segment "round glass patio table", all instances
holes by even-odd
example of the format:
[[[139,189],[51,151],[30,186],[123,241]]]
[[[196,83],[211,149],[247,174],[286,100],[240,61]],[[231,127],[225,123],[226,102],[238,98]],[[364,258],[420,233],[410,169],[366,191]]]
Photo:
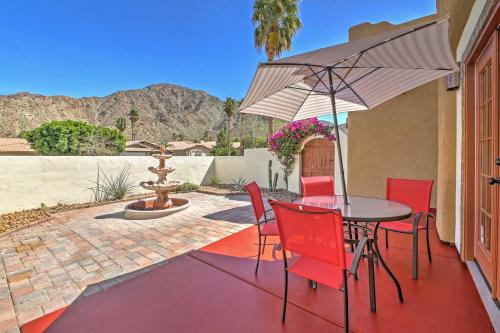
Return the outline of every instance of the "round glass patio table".
[[[373,256],[372,252],[374,251],[376,256],[386,271],[393,281],[397,289],[400,302],[404,302],[401,288],[399,282],[386,263],[380,253],[377,242],[379,226],[381,222],[386,222],[403,220],[411,217],[413,213],[410,207],[400,203],[389,200],[357,196],[348,196],[348,204],[344,204],[344,197],[339,194],[334,196],[318,196],[302,197],[294,201],[294,203],[329,209],[337,209],[341,211],[344,221],[369,223],[374,225],[373,234],[372,238],[368,241],[368,252],[369,256]],[[373,257],[369,258],[370,306],[372,311],[376,312],[376,302],[373,263]]]
[[[330,209],[339,209],[345,221],[360,222],[385,222],[403,220],[409,218],[413,213],[411,208],[403,204],[389,200],[357,196],[348,196],[348,205],[344,205],[344,197],[339,194],[334,196],[319,196],[301,197],[293,202],[305,205]]]

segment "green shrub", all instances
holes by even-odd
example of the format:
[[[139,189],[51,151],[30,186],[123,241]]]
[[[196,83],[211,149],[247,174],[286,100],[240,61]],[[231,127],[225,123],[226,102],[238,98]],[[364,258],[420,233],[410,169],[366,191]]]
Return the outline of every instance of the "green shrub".
[[[63,121],[52,121],[30,131],[24,132],[22,136],[30,143],[33,149],[44,155],[115,155],[123,151],[125,147],[125,138],[121,132],[117,130],[105,127],[91,125],[83,121],[65,120]]]
[[[220,184],[220,180],[215,176],[214,175],[211,179],[211,185],[216,185]]]
[[[188,181],[178,186],[175,190],[177,192],[186,192],[197,191],[199,188],[199,186],[193,183],[191,183]]]

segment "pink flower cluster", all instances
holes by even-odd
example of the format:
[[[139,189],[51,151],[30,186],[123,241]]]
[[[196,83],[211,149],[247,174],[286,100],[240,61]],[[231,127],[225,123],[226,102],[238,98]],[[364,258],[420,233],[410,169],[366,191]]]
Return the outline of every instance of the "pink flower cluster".
[[[268,137],[269,149],[274,152],[278,151],[281,145],[298,145],[306,138],[313,135],[319,135],[324,137],[330,141],[334,141],[335,137],[332,133],[332,126],[324,124],[316,118],[308,119],[290,122],[281,129],[277,131]]]

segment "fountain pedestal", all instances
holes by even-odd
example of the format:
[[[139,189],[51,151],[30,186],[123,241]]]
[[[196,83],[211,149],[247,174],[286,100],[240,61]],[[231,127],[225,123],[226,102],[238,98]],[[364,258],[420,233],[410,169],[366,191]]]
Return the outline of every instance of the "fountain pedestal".
[[[159,160],[159,165],[157,168],[153,167],[149,167],[148,170],[158,176],[158,181],[152,181],[142,182],[139,184],[142,188],[156,192],[157,197],[153,200],[145,200],[132,203],[126,206],[125,209],[124,217],[128,219],[147,219],[156,218],[168,215],[188,207],[190,205],[190,201],[186,199],[176,198],[169,198],[168,192],[180,185],[181,181],[167,181],[167,175],[176,169],[172,167],[165,167],[165,161],[173,156],[169,154],[165,154],[165,148],[161,148],[160,154],[153,154],[152,157]]]

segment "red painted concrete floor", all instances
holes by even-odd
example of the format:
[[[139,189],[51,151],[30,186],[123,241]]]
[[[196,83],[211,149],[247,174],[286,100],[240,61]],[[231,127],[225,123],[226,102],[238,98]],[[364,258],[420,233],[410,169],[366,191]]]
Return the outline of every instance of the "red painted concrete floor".
[[[83,299],[60,311],[22,326],[23,333],[48,332],[296,332],[342,332],[342,295],[337,291],[321,286],[314,292],[304,279],[291,275],[289,287],[289,304],[286,324],[282,325],[280,320],[283,288],[283,269],[279,251],[274,250],[277,239],[270,239],[257,276],[254,275],[256,247],[256,229],[251,227],[196,251],[179,257],[143,275]],[[405,301],[399,304],[395,287],[381,266],[376,268],[377,313],[372,313],[369,308],[367,268],[366,260],[361,262],[358,281],[350,279],[350,329],[355,332],[494,332],[466,266],[459,260],[455,249],[439,242],[433,229],[432,238],[433,262],[428,264],[423,237],[421,237],[420,278],[417,282],[411,278],[411,236],[390,234],[390,247],[387,251],[382,245],[381,252],[402,285]]]

